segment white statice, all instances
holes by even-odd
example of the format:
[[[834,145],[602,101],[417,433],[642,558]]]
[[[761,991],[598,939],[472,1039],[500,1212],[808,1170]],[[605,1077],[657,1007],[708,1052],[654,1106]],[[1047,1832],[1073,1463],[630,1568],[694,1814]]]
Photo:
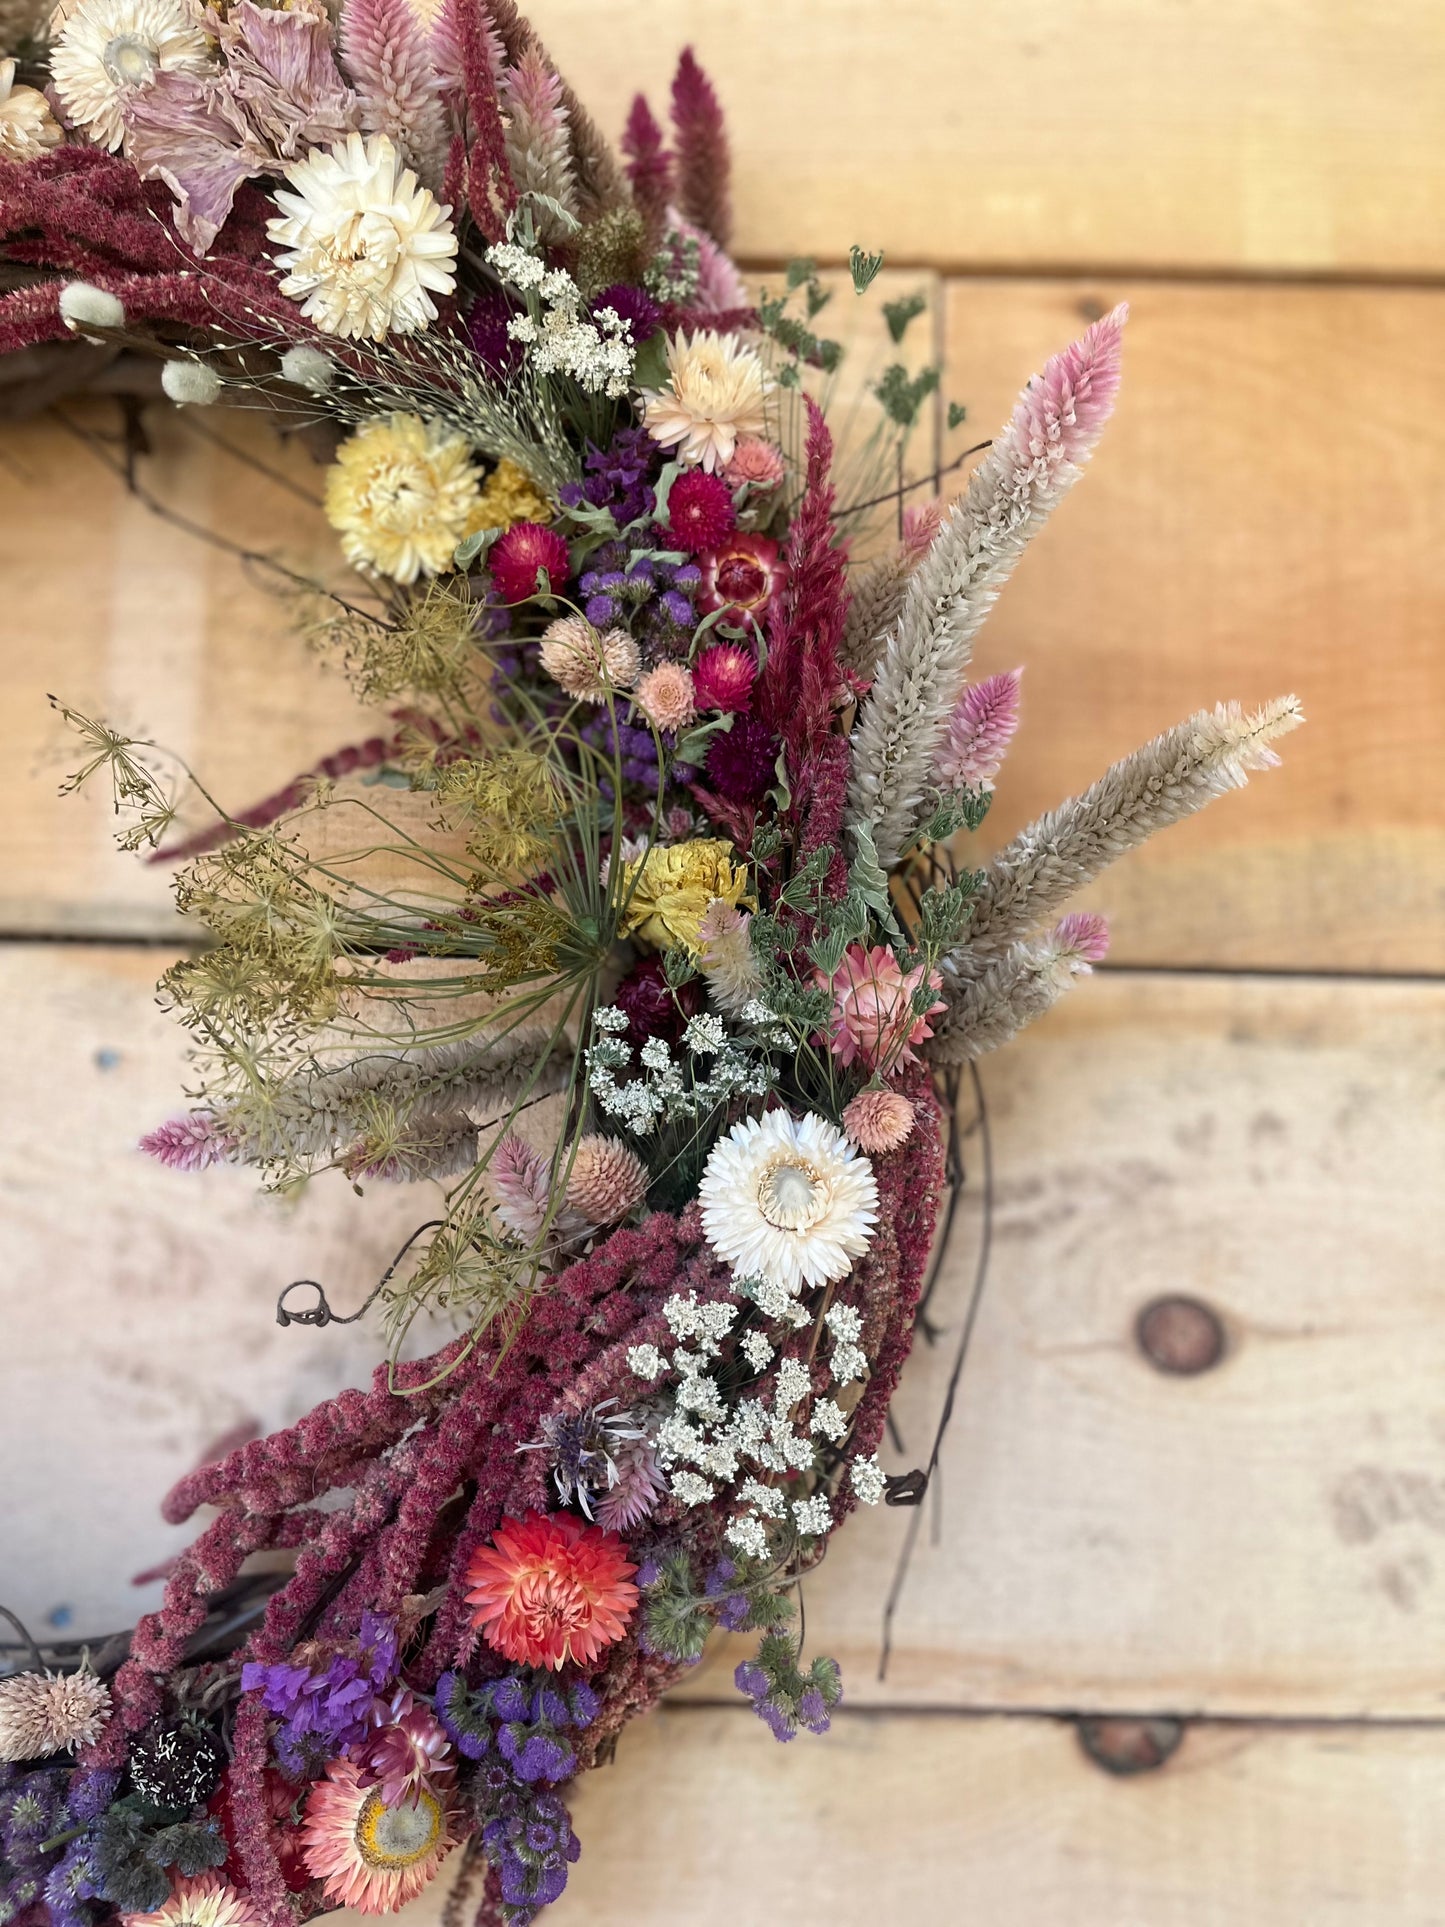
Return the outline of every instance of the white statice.
[[[850,1482],[853,1490],[861,1502],[872,1505],[877,1503],[883,1498],[886,1488],[886,1479],[875,1454],[865,1458],[861,1457],[855,1460],[850,1469]]]
[[[771,1361],[774,1354],[774,1347],[764,1333],[759,1330],[750,1330],[743,1335],[740,1341],[740,1348],[748,1362],[756,1372],[762,1372]]]
[[[871,1163],[829,1121],[811,1112],[798,1119],[782,1109],[739,1122],[712,1147],[699,1189],[704,1229],[711,1248],[726,1263],[792,1288],[817,1286],[842,1278],[870,1246],[878,1212],[877,1188]]]
[[[624,1031],[628,1028],[629,1020],[626,1013],[616,1006],[599,1007],[594,1013],[593,1021],[596,1028],[607,1033],[616,1033]]]
[[[78,0],[67,9],[50,51],[49,72],[55,91],[69,116],[97,144],[113,152],[121,147],[125,131],[124,110],[128,96],[153,84],[159,73],[204,74],[212,68],[212,43],[200,25],[201,13],[181,0]]]
[[[780,1364],[775,1383],[775,1408],[782,1414],[809,1393],[811,1381],[808,1368],[801,1360],[790,1358]]]
[[[0,59],[0,159],[26,163],[62,143],[64,136],[43,93],[32,87],[14,84],[17,62],[12,58]]]
[[[799,1302],[797,1289],[771,1279],[757,1278],[748,1280],[738,1287],[756,1303],[763,1315],[774,1323],[787,1323],[798,1329],[811,1322],[812,1314],[806,1306]]]
[[[800,1532],[806,1535],[825,1535],[831,1528],[832,1522],[831,1509],[826,1494],[819,1492],[804,1500],[795,1500],[792,1506],[793,1516]]]
[[[835,1341],[829,1364],[835,1383],[841,1386],[849,1385],[864,1377],[868,1364],[866,1355],[858,1343],[862,1330],[862,1317],[855,1307],[835,1302],[825,1315],[824,1322]]]
[[[660,1350],[654,1344],[646,1343],[630,1347],[626,1355],[629,1368],[635,1376],[647,1382],[655,1382],[662,1377],[667,1368],[666,1360]]]
[[[811,1424],[814,1433],[835,1442],[843,1438],[848,1428],[848,1421],[845,1414],[834,1400],[823,1398],[816,1401],[813,1408]]]
[[[387,135],[350,133],[344,143],[311,152],[285,170],[291,191],[279,189],[275,198],[282,215],[268,221],[268,234],[283,250],[276,258],[285,275],[279,287],[322,332],[344,338],[381,340],[391,333],[409,334],[426,328],[439,312],[432,297],[454,291],[457,239],[449,213],[416,179]]]

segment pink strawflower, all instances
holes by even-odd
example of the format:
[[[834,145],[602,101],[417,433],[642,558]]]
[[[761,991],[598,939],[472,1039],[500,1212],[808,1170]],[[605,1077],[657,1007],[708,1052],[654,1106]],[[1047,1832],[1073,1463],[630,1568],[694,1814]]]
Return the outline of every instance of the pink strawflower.
[[[728,486],[717,476],[696,468],[677,477],[668,496],[668,528],[678,547],[691,554],[718,547],[736,527],[736,513]]]
[[[1098,913],[1076,912],[1067,915],[1054,926],[1047,941],[1054,965],[1073,974],[1087,973],[1096,964],[1102,961],[1109,947],[1109,932],[1106,919]]]
[[[647,1169],[634,1152],[620,1141],[598,1134],[587,1134],[577,1144],[567,1185],[568,1202],[593,1226],[611,1225],[627,1215],[645,1200],[649,1180]]]
[[[455,1778],[455,1764],[451,1757],[451,1743],[428,1705],[418,1701],[409,1689],[398,1688],[387,1706],[376,1712],[377,1731],[354,1750],[379,1787],[383,1802],[390,1808],[407,1801],[415,1804],[423,1790],[441,1796]]]
[[[879,945],[866,949],[850,944],[840,967],[829,977],[817,972],[814,982],[831,991],[835,1005],[828,1024],[828,1041],[833,1052],[845,1066],[857,1061],[870,1071],[915,1061],[913,1047],[933,1036],[928,1017],[944,1008],[941,998],[920,1014],[912,1001],[925,980],[922,965],[905,973],[891,951]],[[942,978],[935,971],[928,980],[930,990],[941,990]]]
[[[722,470],[723,479],[731,489],[746,486],[762,492],[780,486],[785,476],[785,463],[781,450],[771,442],[758,436],[744,436],[737,442],[733,455]]]
[[[645,1438],[628,1442],[617,1449],[613,1458],[618,1480],[596,1506],[596,1523],[606,1531],[621,1534],[629,1533],[653,1512],[667,1488],[653,1445]]]
[[[513,1662],[559,1670],[570,1661],[587,1668],[625,1633],[640,1597],[632,1576],[638,1568],[626,1558],[626,1548],[616,1535],[564,1513],[549,1515],[534,1511],[521,1520],[507,1519],[494,1532],[491,1544],[474,1552],[465,1575],[472,1624],[494,1650]]]
[[[693,680],[687,667],[679,662],[664,661],[646,673],[639,681],[633,693],[634,706],[660,731],[676,731],[687,726],[696,715]]]
[[[198,1171],[233,1158],[238,1150],[238,1142],[211,1112],[197,1110],[165,1122],[141,1138],[139,1148],[171,1169],[189,1172]]]
[[[881,1154],[899,1149],[911,1134],[915,1120],[913,1105],[901,1092],[871,1087],[855,1096],[844,1109],[842,1120],[845,1135],[867,1154]]]
[[[696,603],[700,612],[727,611],[738,626],[750,626],[750,619],[761,625],[785,582],[777,542],[763,535],[738,532],[718,548],[700,555],[702,578]]]
[[[989,791],[1018,725],[1021,669],[1014,669],[965,688],[952,711],[935,762],[936,776],[946,789],[970,787]]]
[[[715,710],[733,713],[749,710],[758,665],[752,652],[733,643],[720,643],[703,650],[692,669],[695,702],[699,710]]]
[[[569,561],[566,543],[558,532],[539,523],[520,522],[507,529],[492,547],[489,558],[491,576],[501,602],[509,605],[523,602],[536,595],[560,592],[568,578]],[[546,581],[539,592],[538,571],[543,573]]]

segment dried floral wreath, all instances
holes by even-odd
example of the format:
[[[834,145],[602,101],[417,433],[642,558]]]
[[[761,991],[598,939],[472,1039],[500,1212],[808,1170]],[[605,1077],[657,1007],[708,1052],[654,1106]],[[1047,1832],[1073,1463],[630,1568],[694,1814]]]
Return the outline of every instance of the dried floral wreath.
[[[511,0],[343,0],[338,20],[320,0],[64,0],[39,30],[7,4],[17,53],[0,64],[0,350],[79,337],[110,355],[153,356],[176,404],[245,403],[334,430],[324,505],[352,570],[345,593],[282,571],[302,632],[338,655],[365,697],[395,704],[395,733],[339,755],[270,804],[231,816],[161,753],[66,711],[129,818],[122,843],[161,845],[194,795],[217,817],[184,845],[176,897],[212,941],[167,972],[162,990],[195,1040],[196,1106],[145,1142],[177,1170],[237,1160],[282,1187],[337,1168],[356,1181],[441,1180],[446,1200],[378,1286],[391,1346],[372,1383],[184,1478],[165,1502],[169,1520],[216,1510],[135,1632],[60,1665],[24,1645],[0,1686],[0,1924],[281,1927],[339,1904],[388,1914],[422,1891],[454,1848],[483,1923],[533,1921],[579,1853],[561,1790],[698,1658],[714,1626],[760,1636],[736,1683],[780,1740],[828,1727],[839,1669],[802,1651],[793,1596],[852,1507],[886,1495],[877,1453],[924,1283],[945,1180],[945,1079],[1040,1015],[1106,948],[1101,919],[1061,908],[1109,862],[1268,763],[1298,704],[1196,714],[975,868],[949,851],[981,822],[1018,713],[1018,673],[966,682],[973,636],[1026,546],[1081,472],[1115,397],[1124,310],[1101,319],[1032,381],[952,505],[904,506],[904,450],[938,375],[886,369],[873,433],[838,461],[827,406],[840,350],[813,328],[830,294],[808,262],[753,301],[729,257],[728,154],[715,93],[690,53],[676,70],[669,136],[638,97],[617,160]],[[425,1312],[450,1334],[429,1357],[406,1341]],[[850,279],[861,295],[882,261],[854,249]],[[895,341],[918,304],[889,309]],[[325,1297],[287,1316],[327,1321]]]

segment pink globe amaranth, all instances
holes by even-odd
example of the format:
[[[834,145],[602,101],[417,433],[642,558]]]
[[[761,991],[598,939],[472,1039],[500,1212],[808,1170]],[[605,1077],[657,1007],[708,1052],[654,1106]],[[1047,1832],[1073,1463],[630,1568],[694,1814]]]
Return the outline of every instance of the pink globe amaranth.
[[[731,643],[718,643],[702,651],[693,665],[694,698],[698,709],[737,713],[749,710],[757,671],[756,659],[751,651]]]
[[[783,587],[784,574],[777,542],[758,533],[737,532],[722,544],[700,556],[701,580],[696,605],[704,614],[725,610],[738,626],[750,626],[749,618],[761,625]]]
[[[569,573],[569,559],[566,543],[558,532],[542,524],[521,521],[508,528],[491,548],[488,560],[493,583],[502,602],[509,604],[520,603],[540,593],[556,593],[564,587]],[[538,590],[538,571],[545,573],[546,586]]]
[[[815,975],[815,984],[831,992],[834,1006],[826,1028],[830,1049],[845,1066],[857,1061],[871,1071],[883,1066],[892,1068],[915,1061],[913,1047],[933,1036],[928,1018],[944,1007],[941,998],[920,1014],[913,1009],[913,994],[924,983],[922,966],[904,972],[892,952],[881,945],[868,948],[850,945],[839,968],[829,977],[820,972]],[[929,979],[929,989],[940,990],[942,979],[934,972]]]

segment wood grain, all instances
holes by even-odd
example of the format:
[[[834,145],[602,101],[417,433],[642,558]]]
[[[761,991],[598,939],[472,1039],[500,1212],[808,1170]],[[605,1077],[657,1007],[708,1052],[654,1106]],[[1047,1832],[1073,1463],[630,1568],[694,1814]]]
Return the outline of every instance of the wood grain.
[[[1019,1927],[1224,1927],[1440,1927],[1439,1885],[1445,1870],[1438,1829],[1422,1822],[1445,1794],[1445,1753],[1439,1732],[1281,1731],[1255,1727],[1193,1729],[1162,1771],[1114,1779],[1086,1761],[1070,1724],[1033,1719],[841,1715],[828,1735],[780,1748],[748,1713],[665,1708],[625,1733],[615,1766],[588,1775],[573,1794],[582,1855],[550,1917],[557,1927],[776,1927],[870,1927],[904,1921],[923,1927],[1002,1919]],[[446,1876],[399,1917],[403,1927],[428,1927],[439,1918]],[[344,1927],[361,1927],[362,1916],[340,1914]]]
[[[1101,773],[1106,764],[1194,709],[1228,697],[1251,703],[1295,689],[1308,724],[1281,746],[1285,764],[1129,857],[1089,894],[1114,920],[1114,958],[1132,963],[1438,973],[1445,965],[1445,831],[1434,778],[1445,755],[1445,558],[1435,534],[1445,513],[1445,459],[1423,424],[1445,410],[1445,373],[1432,347],[1445,320],[1445,293],[1343,289],[974,280],[952,282],[947,295],[947,391],[970,408],[955,451],[995,431],[1025,375],[1118,298],[1131,300],[1120,404],[1086,476],[1025,558],[979,638],[977,674],[1025,663],[1024,720],[983,833],[986,848]]]
[[[864,0],[610,0],[538,0],[528,11],[602,126],[615,136],[638,86],[661,112],[677,49],[690,40],[717,84],[729,119],[736,173],[737,245],[752,258],[810,254],[841,261],[852,243],[887,247],[893,260],[940,266],[1437,274],[1445,264],[1440,208],[1445,180],[1445,22],[1433,0],[1396,0],[1368,9],[1348,0],[1223,0],[1211,6],[1160,6],[1156,0],[1036,0],[963,8],[954,0],[904,0],[885,8]]]
[[[883,1508],[852,1519],[807,1592],[809,1639],[843,1661],[850,1702],[1414,1715],[1439,1707],[1438,1601],[1445,1494],[1439,1185],[1445,988],[1103,974],[987,1068],[998,1216],[987,1290],[940,1479],[939,1542],[924,1537],[903,1602],[888,1679],[876,1681],[881,1612],[907,1515]],[[7,1069],[0,1183],[9,1202],[14,1272],[0,1456],[47,1465],[46,1480],[18,1491],[6,1519],[8,1602],[38,1618],[69,1604],[79,1631],[124,1621],[149,1600],[126,1581],[182,1540],[155,1520],[159,1496],[217,1434],[246,1416],[279,1425],[367,1366],[378,1334],[276,1328],[274,1294],[291,1277],[319,1277],[338,1306],[357,1303],[434,1192],[320,1180],[295,1208],[258,1197],[243,1171],[180,1177],[152,1167],[133,1148],[142,1130],[179,1107],[184,1039],[149,998],[163,952],[21,944],[0,949],[4,1001],[24,1016]],[[897,1408],[904,1449],[884,1456],[891,1470],[925,1461],[979,1232],[977,1145],[974,1177],[937,1305],[941,1343],[914,1355]],[[1229,1335],[1225,1363],[1199,1379],[1161,1377],[1139,1355],[1131,1333],[1138,1307],[1161,1291],[1183,1290],[1211,1303]],[[736,1652],[707,1659],[688,1691],[721,1698]],[[53,1491],[64,1490],[76,1532],[53,1538]]]

